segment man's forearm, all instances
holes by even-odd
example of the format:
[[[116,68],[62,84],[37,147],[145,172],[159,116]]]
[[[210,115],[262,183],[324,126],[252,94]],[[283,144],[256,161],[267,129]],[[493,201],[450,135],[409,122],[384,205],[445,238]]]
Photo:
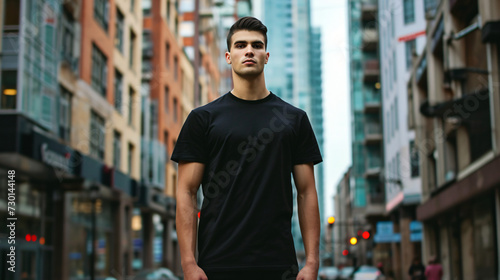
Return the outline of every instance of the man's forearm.
[[[184,192],[178,193],[177,198],[176,226],[181,258],[181,265],[184,266],[192,263],[196,264],[195,254],[196,246],[197,222],[197,214],[196,193]]]
[[[297,198],[298,208],[299,222],[306,252],[306,264],[310,264],[315,266],[319,266],[319,249],[320,227],[318,203],[317,193],[314,187],[310,188],[309,187],[307,192],[299,193]]]

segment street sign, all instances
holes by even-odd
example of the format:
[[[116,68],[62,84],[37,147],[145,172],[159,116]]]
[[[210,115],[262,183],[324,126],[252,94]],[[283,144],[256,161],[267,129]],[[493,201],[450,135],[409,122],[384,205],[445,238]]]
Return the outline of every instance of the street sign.
[[[377,243],[389,243],[400,242],[401,240],[401,234],[399,233],[391,233],[393,234],[382,235],[376,234],[374,237],[374,242]]]

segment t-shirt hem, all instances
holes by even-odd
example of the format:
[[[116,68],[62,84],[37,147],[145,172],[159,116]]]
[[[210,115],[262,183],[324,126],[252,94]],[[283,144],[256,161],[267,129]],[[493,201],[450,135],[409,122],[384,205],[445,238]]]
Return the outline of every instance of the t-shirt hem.
[[[320,163],[324,160],[320,157],[313,157],[309,158],[303,159],[297,161],[293,163],[293,165],[309,163],[312,162],[314,166],[315,165]]]
[[[205,160],[197,157],[179,156],[171,157],[171,160],[178,163],[181,161],[196,162],[205,163]]]
[[[293,267],[298,265],[296,264],[281,265],[259,266],[224,266],[218,267],[220,266],[205,266],[201,264],[202,265],[198,265],[205,271],[213,272],[226,271],[233,271],[260,270],[264,270],[275,271],[291,269]]]

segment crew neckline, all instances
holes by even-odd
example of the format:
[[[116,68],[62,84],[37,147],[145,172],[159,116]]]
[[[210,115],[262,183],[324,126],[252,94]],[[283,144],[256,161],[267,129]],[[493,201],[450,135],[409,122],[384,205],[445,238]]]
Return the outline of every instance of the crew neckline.
[[[271,99],[274,95],[270,90],[269,94],[265,97],[260,99],[254,100],[248,100],[242,99],[236,96],[230,91],[227,94],[230,98],[236,101],[243,103],[249,104],[253,104],[262,103],[267,101]]]

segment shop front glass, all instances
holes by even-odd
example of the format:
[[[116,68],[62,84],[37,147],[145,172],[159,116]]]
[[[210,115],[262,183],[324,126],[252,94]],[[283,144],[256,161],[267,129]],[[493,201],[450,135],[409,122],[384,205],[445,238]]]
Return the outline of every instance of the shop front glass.
[[[113,251],[112,240],[113,231],[112,210],[111,202],[101,199],[95,199],[96,231],[96,239],[94,244],[92,244],[92,202],[87,196],[79,194],[68,194],[69,207],[70,211],[70,224],[68,227],[68,267],[69,279],[72,280],[84,279],[90,277],[90,255],[95,251],[95,276],[100,277],[112,276],[111,261],[111,256]]]

